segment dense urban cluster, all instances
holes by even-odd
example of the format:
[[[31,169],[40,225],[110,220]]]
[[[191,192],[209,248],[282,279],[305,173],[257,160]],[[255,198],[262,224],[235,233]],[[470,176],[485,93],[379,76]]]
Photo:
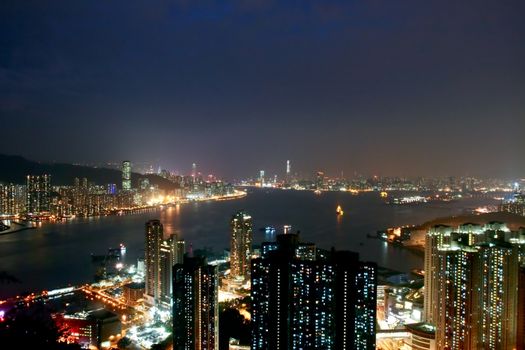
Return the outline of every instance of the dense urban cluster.
[[[65,219],[73,217],[84,217],[115,214],[136,210],[162,204],[173,204],[191,200],[204,200],[232,196],[236,195],[234,187],[211,176],[205,178],[197,172],[196,165],[192,165],[192,174],[187,176],[177,175],[162,170],[159,175],[173,183],[172,189],[164,189],[153,183],[145,176],[134,179],[136,186],[132,186],[131,162],[124,161],[121,168],[122,174],[122,183],[95,184],[87,178],[74,178],[72,185],[53,185],[53,176],[49,174],[28,174],[24,185],[9,183],[0,185],[0,218],[6,219],[17,218],[25,218],[36,221],[51,219]]]
[[[4,309],[42,302],[56,306],[53,321],[68,332],[61,334],[62,341],[100,348],[135,346],[159,349],[374,349],[525,349],[525,217],[501,212],[470,216],[471,221],[455,217],[442,219],[442,223],[428,227],[424,235],[425,270],[414,272],[422,277],[407,280],[405,275],[386,273],[374,263],[360,261],[356,252],[319,249],[315,243],[301,241],[300,233],[293,233],[288,225],[273,240],[254,246],[252,216],[241,210],[230,219],[230,250],[224,258],[212,260],[196,252],[175,234],[165,236],[162,222],[150,219],[145,225],[145,256],[135,264],[119,267],[95,283],[4,300]],[[239,324],[221,323],[224,315],[233,312]],[[249,338],[233,331],[231,326],[250,329]],[[125,248],[121,247],[120,255],[125,255]]]
[[[523,216],[525,216],[525,193],[519,192],[515,192],[512,197],[506,200],[501,204],[500,209],[502,211],[513,213]]]
[[[444,1],[440,0],[306,0],[32,1],[0,0],[0,347],[4,350],[525,350],[525,55],[525,0]]]
[[[483,179],[470,176],[426,177],[402,177],[380,176],[368,176],[357,174],[346,176],[342,173],[337,176],[330,176],[323,171],[318,171],[312,174],[301,174],[292,172],[289,159],[286,163],[285,171],[283,176],[271,175],[264,170],[259,171],[258,176],[240,181],[237,185],[244,186],[249,186],[303,190],[324,191],[347,191],[355,193],[365,191],[400,191],[423,192],[428,191],[458,193],[467,193],[478,192],[482,193],[493,192],[508,192],[516,190],[517,184],[511,181],[493,178],[487,178]]]
[[[384,200],[395,190],[418,191],[437,190],[441,200],[451,200],[445,193],[488,193],[492,196],[502,195],[499,206],[490,211],[440,219],[423,224],[389,228],[369,237],[424,253],[424,270],[414,269],[412,275],[398,273],[359,259],[357,252],[320,249],[314,242],[306,242],[286,224],[279,235],[273,227],[264,228],[274,239],[255,245],[253,239],[253,217],[245,211],[237,211],[230,219],[230,248],[223,257],[196,250],[177,234],[166,235],[161,220],[151,220],[145,223],[144,255],[135,263],[123,263],[127,247],[111,248],[106,255],[91,255],[100,267],[94,283],[13,297],[2,301],[1,324],[12,322],[23,312],[46,304],[55,328],[63,330],[53,336],[64,344],[77,344],[84,348],[221,349],[384,349],[525,349],[525,221],[523,183],[462,178],[406,180],[397,178],[377,178],[350,181],[328,178],[319,172],[313,183],[290,176],[290,165],[287,161],[286,182],[266,183],[263,171],[255,186],[329,191],[337,190],[375,191]],[[26,185],[1,184],[0,201],[3,218],[34,220],[102,215],[146,208],[159,204],[179,204],[189,200],[231,198],[246,194],[212,177],[204,181],[193,164],[191,176],[178,176],[165,172],[162,176],[178,186],[169,193],[149,183],[146,177],[137,179],[135,188],[131,180],[131,162],[124,161],[121,168],[122,183],[97,185],[75,177],[73,186],[52,186],[51,175],[28,175]],[[430,197],[414,194],[396,197],[384,203],[419,205]],[[9,230],[9,220],[4,220],[1,230]],[[341,218],[343,211],[339,206],[335,214]]]

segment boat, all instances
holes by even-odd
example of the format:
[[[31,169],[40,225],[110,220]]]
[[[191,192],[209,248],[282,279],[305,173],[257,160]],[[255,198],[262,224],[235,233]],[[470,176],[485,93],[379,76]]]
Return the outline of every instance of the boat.
[[[321,190],[317,189],[313,192],[317,195],[320,195],[322,193]]]
[[[336,210],[336,214],[339,215],[343,215],[344,213],[344,211],[343,211],[341,206],[339,205],[338,205]]]

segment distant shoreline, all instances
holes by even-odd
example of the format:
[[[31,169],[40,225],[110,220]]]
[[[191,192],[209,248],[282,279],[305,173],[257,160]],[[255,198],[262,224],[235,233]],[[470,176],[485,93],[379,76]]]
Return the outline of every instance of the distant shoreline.
[[[174,203],[154,205],[146,207],[123,210],[120,210],[120,214],[118,214],[119,210],[107,215],[95,215],[82,218],[102,217],[117,215],[133,215],[141,212],[141,211],[150,209],[155,210],[162,210],[163,205],[164,206],[181,205],[198,202],[219,201],[235,200],[246,197],[248,192],[240,191],[236,191],[234,194],[228,195],[194,199],[185,199]],[[12,221],[11,226],[8,230],[0,232],[0,236],[6,235],[14,233],[31,229],[36,229],[40,226],[25,226],[21,223]],[[55,221],[41,221],[44,223],[55,223]],[[12,228],[13,225],[22,226],[18,228]]]

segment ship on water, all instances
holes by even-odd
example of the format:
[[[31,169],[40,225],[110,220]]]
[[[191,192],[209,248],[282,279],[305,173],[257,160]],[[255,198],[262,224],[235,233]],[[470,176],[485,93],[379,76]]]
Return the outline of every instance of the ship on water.
[[[339,217],[340,216],[344,214],[344,212],[341,206],[339,204],[336,209],[336,213]]]

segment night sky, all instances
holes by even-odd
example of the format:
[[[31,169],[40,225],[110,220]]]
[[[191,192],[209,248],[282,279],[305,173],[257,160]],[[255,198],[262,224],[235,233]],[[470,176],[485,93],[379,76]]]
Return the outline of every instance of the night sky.
[[[202,172],[237,178],[256,175],[260,168],[271,174],[284,172],[286,159],[291,159],[293,170],[306,174],[320,169],[331,175],[359,173],[385,175],[468,175],[516,177],[525,175],[525,2],[521,0],[462,1],[432,0],[346,0],[288,1],[284,0],[88,1],[5,1],[0,1],[0,153],[22,155],[34,160],[71,162],[148,161],[174,171],[189,172],[192,162],[198,163]]]

